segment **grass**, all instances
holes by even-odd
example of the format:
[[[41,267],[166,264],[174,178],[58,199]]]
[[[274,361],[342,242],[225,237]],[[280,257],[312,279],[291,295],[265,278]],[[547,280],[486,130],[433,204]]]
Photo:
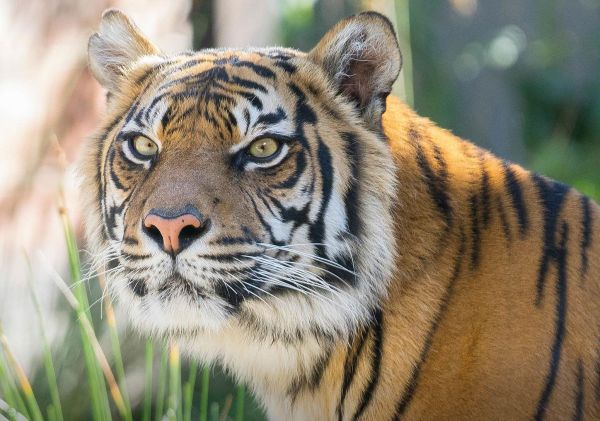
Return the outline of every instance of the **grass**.
[[[41,380],[32,384],[14,355],[0,323],[0,419],[19,420],[41,420],[60,421],[83,417],[94,420],[190,421],[194,420],[207,421],[263,419],[254,403],[249,417],[245,416],[245,391],[243,386],[234,386],[229,382],[229,391],[223,389],[223,377],[206,366],[199,366],[197,362],[182,361],[177,345],[148,340],[132,352],[143,357],[143,388],[133,402],[129,395],[127,363],[115,313],[110,301],[104,297],[95,300],[91,293],[93,289],[84,278],[77,245],[66,207],[60,204],[59,208],[65,239],[69,266],[70,282],[65,281],[40,254],[39,259],[47,266],[48,273],[70,306],[72,319],[76,326],[67,339],[76,340],[75,353],[81,358],[71,358],[69,347],[53,349],[48,337],[43,314],[34,286],[30,284],[31,298],[36,322],[41,332],[42,369],[39,376]],[[74,390],[67,391],[61,390],[61,376],[79,375]],[[103,318],[99,321],[94,319],[89,303],[102,301]],[[105,280],[99,276],[97,290],[102,292]],[[215,394],[209,394],[212,379],[216,382]]]

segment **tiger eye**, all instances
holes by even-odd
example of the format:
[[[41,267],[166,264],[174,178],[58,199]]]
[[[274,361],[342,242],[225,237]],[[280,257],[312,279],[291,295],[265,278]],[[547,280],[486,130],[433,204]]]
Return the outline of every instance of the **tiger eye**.
[[[273,155],[278,151],[279,147],[279,143],[275,139],[269,138],[263,138],[252,142],[247,152],[253,157],[258,158],[267,158]]]
[[[156,155],[158,151],[158,145],[151,140],[143,136],[136,136],[133,140],[132,145],[136,152],[141,155],[145,157],[150,157]]]

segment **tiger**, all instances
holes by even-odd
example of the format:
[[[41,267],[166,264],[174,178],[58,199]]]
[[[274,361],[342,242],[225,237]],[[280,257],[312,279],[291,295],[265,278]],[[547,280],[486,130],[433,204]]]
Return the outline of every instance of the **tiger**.
[[[172,341],[187,357],[208,365],[218,365],[248,387],[272,420],[381,420],[600,419],[600,208],[594,201],[567,186],[499,158],[421,117],[390,92],[401,70],[401,55],[393,25],[377,12],[364,12],[339,21],[308,53],[286,48],[213,48],[166,55],[121,12],[112,8],[103,14],[99,30],[89,38],[88,53],[90,71],[107,92],[106,113],[96,134],[85,145],[81,166],[88,242],[104,266],[109,291],[140,334]]]

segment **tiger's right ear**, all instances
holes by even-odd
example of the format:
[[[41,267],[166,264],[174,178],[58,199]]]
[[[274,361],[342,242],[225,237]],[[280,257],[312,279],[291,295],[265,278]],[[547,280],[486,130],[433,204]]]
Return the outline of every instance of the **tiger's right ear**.
[[[128,72],[141,58],[160,55],[160,50],[146,38],[131,20],[119,10],[109,9],[103,13],[99,31],[91,36],[88,43],[88,60],[91,71],[100,84],[110,92],[114,92],[118,89],[120,82]]]

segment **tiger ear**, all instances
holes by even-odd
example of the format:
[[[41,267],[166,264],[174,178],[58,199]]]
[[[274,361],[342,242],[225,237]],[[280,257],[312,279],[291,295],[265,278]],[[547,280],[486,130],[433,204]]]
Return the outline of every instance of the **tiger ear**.
[[[147,56],[156,56],[160,54],[160,50],[146,38],[131,20],[119,10],[109,9],[103,13],[99,31],[91,36],[88,43],[88,60],[91,71],[100,84],[110,92],[116,92],[121,80],[138,60]]]
[[[326,33],[307,56],[322,66],[338,91],[353,101],[368,126],[378,130],[381,126],[381,117],[385,109],[385,100],[398,76],[401,65],[401,56],[395,32],[391,23],[385,16],[375,12],[364,12],[341,21]]]

